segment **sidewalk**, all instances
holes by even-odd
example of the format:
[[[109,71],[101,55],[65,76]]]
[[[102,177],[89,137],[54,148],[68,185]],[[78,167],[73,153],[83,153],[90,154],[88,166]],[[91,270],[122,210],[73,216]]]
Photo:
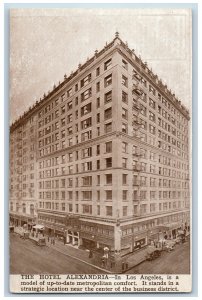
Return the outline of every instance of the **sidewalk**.
[[[114,273],[110,269],[109,267],[105,268],[102,265],[102,259],[100,255],[98,253],[94,252],[93,253],[93,257],[91,258],[89,258],[89,251],[79,249],[73,246],[66,244],[64,246],[64,243],[60,241],[56,240],[54,245],[47,241],[47,246],[65,255],[67,255],[82,262],[97,268],[99,270],[105,273]]]
[[[103,258],[102,253],[93,250],[93,255],[90,259],[89,255],[89,251],[80,249],[72,245],[66,244],[59,240],[55,239],[55,244],[52,244],[50,240],[45,236],[46,242],[46,246],[55,250],[62,254],[69,256],[77,260],[87,264],[93,267],[98,269],[98,272],[101,271],[101,273],[112,273],[116,274],[120,273],[124,273],[128,270],[138,265],[145,260],[146,255],[147,251],[147,247],[128,254],[123,256],[117,255],[116,259],[112,256],[109,255],[109,259],[103,263]],[[15,228],[15,232],[21,235],[22,233],[22,228]]]
[[[59,252],[61,253],[72,257],[83,262],[98,268],[99,270],[110,273],[123,273],[128,270],[144,261],[145,261],[145,257],[147,252],[147,248],[142,249],[124,256],[125,257],[119,257],[119,258],[115,265],[114,260],[109,259],[108,261],[104,266],[102,260],[102,256],[101,254],[96,252],[95,250],[93,253],[93,257],[89,259],[89,253],[88,251],[79,249],[71,245],[65,245],[60,241],[56,240],[55,245],[54,245],[49,242],[47,242],[47,246],[54,249]]]

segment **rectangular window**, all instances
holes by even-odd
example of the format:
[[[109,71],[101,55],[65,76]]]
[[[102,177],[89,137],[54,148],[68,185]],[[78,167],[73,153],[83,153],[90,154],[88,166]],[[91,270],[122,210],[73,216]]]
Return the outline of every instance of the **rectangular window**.
[[[128,110],[127,110],[124,108],[122,108],[122,118],[126,119],[127,121],[128,117]]]
[[[62,119],[61,120],[61,126],[65,126],[65,118],[64,118]]]
[[[156,104],[154,100],[150,98],[149,99],[149,106],[153,108],[154,110],[156,105]]]
[[[127,197],[128,191],[127,190],[123,190],[122,193],[122,197],[123,201],[127,201],[128,200]]]
[[[123,153],[127,153],[128,149],[128,144],[126,142],[122,142],[122,151]]]
[[[123,216],[127,216],[127,211],[128,207],[127,206],[123,206]]]
[[[97,124],[98,123],[100,123],[100,113],[98,113],[96,117]]]
[[[112,216],[112,206],[106,206],[106,216]]]
[[[112,91],[109,91],[109,92],[105,94],[105,104],[106,104],[112,101]]]
[[[111,141],[106,143],[105,142],[106,148],[106,153],[111,153],[112,151],[112,142]]]
[[[67,124],[71,122],[72,122],[73,119],[72,114],[69,114],[67,117]]]
[[[96,85],[96,92],[99,92],[100,90],[100,82],[97,82]]]
[[[106,177],[106,183],[107,185],[111,185],[112,183],[112,174],[107,174],[105,175]]]
[[[109,108],[104,111],[104,119],[106,120],[112,118],[112,107]]]
[[[112,84],[112,74],[108,75],[108,76],[104,78],[104,83],[105,87],[106,87]]]
[[[110,67],[111,69],[112,63],[112,59],[107,60],[104,64],[104,69],[105,71],[109,69]]]
[[[86,85],[91,81],[91,74],[88,74],[86,77],[81,80],[81,88]]]
[[[82,150],[82,158],[87,158],[92,156],[92,147],[87,148],[83,149]]]
[[[65,94],[61,95],[61,102],[64,102],[65,98]]]
[[[122,158],[122,166],[123,168],[127,168],[127,158]]]
[[[81,122],[81,129],[85,129],[91,126],[92,124],[91,117]]]
[[[155,134],[155,127],[153,125],[149,124],[149,132],[153,134]]]
[[[83,205],[83,213],[86,214],[92,214],[92,205]]]
[[[128,132],[128,125],[124,123],[122,123],[122,132],[127,134]]]
[[[123,86],[128,87],[128,78],[123,75],[122,76],[122,85],[125,85]]]
[[[88,89],[81,94],[81,102],[82,102],[86,100],[92,96],[92,89],[90,88]]]
[[[105,133],[113,132],[112,131],[112,122],[105,124]]]
[[[110,158],[106,158],[106,168],[111,168],[112,166],[112,157],[108,157]]]
[[[84,172],[87,171],[91,171],[92,169],[92,161],[88,162],[82,163],[82,169]]]
[[[125,185],[127,184],[127,174],[122,174],[122,184]]]
[[[96,155],[100,155],[100,145],[97,145],[96,150]]]
[[[68,110],[72,109],[72,101],[69,101],[67,104],[67,106]]]
[[[64,114],[65,112],[65,105],[61,107],[61,114]],[[57,112],[59,113],[58,109]],[[59,114],[55,115],[58,116],[58,115]]]
[[[81,108],[81,116],[85,115],[91,112],[91,103],[90,103],[86,105],[82,107]]]
[[[156,91],[155,90],[150,84],[149,87],[149,92],[153,94],[155,96]]]
[[[68,127],[70,128],[67,128],[67,132],[69,136],[70,135],[74,132],[73,131],[72,127]]]
[[[122,59],[122,67],[127,70],[128,70],[128,65],[126,61]]]
[[[155,121],[155,114],[150,111],[149,112],[149,120],[156,122]]]
[[[96,72],[96,76],[99,76],[100,74],[100,67],[97,67]]]
[[[112,190],[107,190],[105,191],[106,193],[106,200],[110,200],[108,201],[112,200]]]
[[[67,93],[67,98],[71,97],[72,95],[72,88],[68,90]]]
[[[97,98],[96,101],[96,107],[99,108],[100,106],[100,98]]]
[[[88,140],[92,138],[92,131],[90,130],[81,134],[81,141],[83,142]]]
[[[92,191],[82,191],[82,193],[83,199],[81,200],[86,200],[87,201],[92,200]]]
[[[126,92],[122,91],[122,100],[124,103],[128,103],[128,94]]]

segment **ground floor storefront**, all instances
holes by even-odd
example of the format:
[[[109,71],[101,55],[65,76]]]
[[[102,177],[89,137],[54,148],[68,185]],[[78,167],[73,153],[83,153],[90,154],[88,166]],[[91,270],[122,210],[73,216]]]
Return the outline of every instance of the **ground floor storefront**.
[[[69,215],[51,212],[38,212],[37,226],[42,226],[44,236],[50,240],[60,240],[63,244],[83,250],[88,250],[89,254],[89,258],[94,252],[94,257],[100,257],[100,265],[113,267],[119,272],[127,269],[128,264],[126,258],[131,255],[137,255],[141,251],[146,250],[148,246],[163,247],[163,241],[175,239],[181,235],[188,235],[190,231],[190,226],[189,211],[181,211],[158,215],[126,220],[108,220],[84,217],[85,216]],[[13,216],[9,219],[13,222],[14,226],[23,226],[29,222],[29,219],[25,220],[20,216]]]
[[[36,223],[37,217],[34,215],[19,214],[15,213],[10,213],[9,219],[9,223],[10,227],[25,227],[29,230],[31,230],[34,225],[36,225]]]
[[[117,253],[124,254],[136,251],[148,245],[153,244],[155,245],[163,240],[170,239],[175,239],[180,233],[188,234],[190,230],[190,220],[189,211],[182,211],[178,212],[175,212],[147,217],[138,219],[113,221],[89,218],[83,216],[59,214],[44,212],[39,212],[38,223],[44,225],[46,235],[53,236],[63,240],[65,244],[69,244],[73,246],[89,249],[103,249],[107,247],[111,253]]]

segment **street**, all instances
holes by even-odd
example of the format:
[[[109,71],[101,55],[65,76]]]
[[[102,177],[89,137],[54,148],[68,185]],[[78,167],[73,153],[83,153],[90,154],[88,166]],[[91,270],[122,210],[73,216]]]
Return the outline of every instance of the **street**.
[[[135,267],[126,272],[126,273],[131,274],[189,274],[190,272],[190,244],[191,243],[187,242],[183,244],[176,245],[174,250],[170,252],[165,252],[164,250],[161,254],[161,256],[151,261],[146,261]]]
[[[31,241],[27,239],[21,239],[19,235],[15,234],[11,234],[10,239],[10,273],[13,274],[98,274],[105,273],[104,271],[96,268],[70,256],[68,256],[51,247],[46,246],[40,247],[36,245]],[[190,261],[189,257],[190,253],[190,242],[186,242],[183,244],[176,245],[174,250],[170,252],[163,251],[159,257],[151,261],[146,261],[127,271],[128,274],[189,274],[190,270]],[[75,256],[77,251],[76,249],[72,251],[68,250],[68,254]]]
[[[29,240],[21,239],[19,235],[15,234],[11,234],[10,239],[10,273],[13,274],[95,274],[104,273],[92,266],[92,267],[75,259],[60,253],[53,249],[46,246],[40,247],[34,244]]]

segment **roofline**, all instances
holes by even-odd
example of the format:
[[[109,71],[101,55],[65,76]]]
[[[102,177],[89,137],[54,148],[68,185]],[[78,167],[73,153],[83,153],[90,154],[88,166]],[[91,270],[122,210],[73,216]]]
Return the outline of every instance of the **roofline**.
[[[55,93],[59,91],[74,78],[78,75],[89,66],[98,58],[104,54],[115,45],[119,51],[121,51],[121,47],[131,56],[126,59],[130,59],[132,64],[139,68],[139,71],[143,73],[146,78],[162,93],[164,93],[164,97],[170,100],[175,107],[180,110],[183,115],[189,120],[190,120],[189,114],[189,110],[183,105],[181,103],[175,96],[167,86],[163,84],[161,79],[148,68],[147,63],[143,63],[142,59],[136,55],[134,50],[129,49],[128,45],[122,41],[119,37],[119,32],[115,32],[115,38],[110,43],[105,45],[100,51],[96,50],[94,55],[83,64],[79,64],[77,70],[73,72],[67,77],[66,73],[62,82],[59,81],[58,86],[54,85],[52,91],[47,93],[47,96],[44,92],[43,98],[36,102],[15,121],[10,126],[10,130],[12,131],[20,125],[22,121],[26,120],[29,116],[38,111]]]

